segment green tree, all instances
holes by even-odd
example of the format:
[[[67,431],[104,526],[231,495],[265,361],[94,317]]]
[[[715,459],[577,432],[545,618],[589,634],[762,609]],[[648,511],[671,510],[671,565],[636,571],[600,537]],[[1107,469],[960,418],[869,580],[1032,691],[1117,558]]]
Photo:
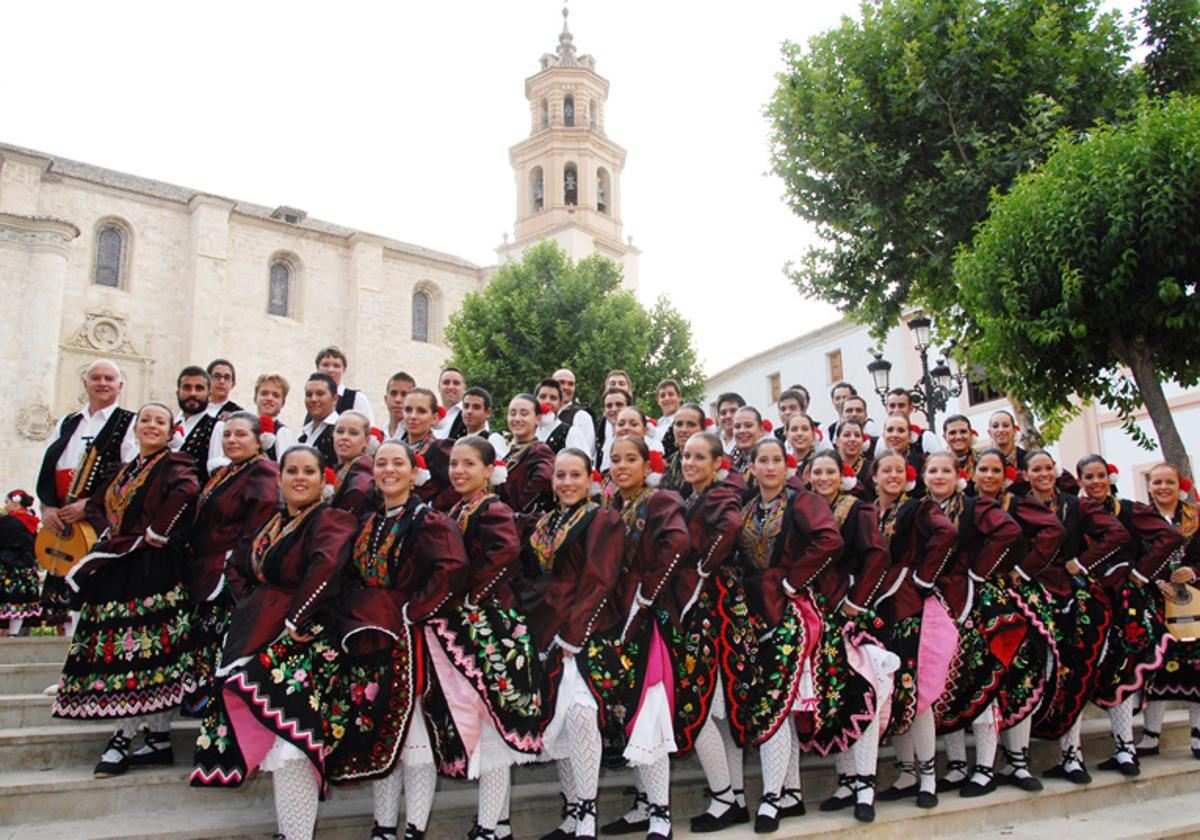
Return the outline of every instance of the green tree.
[[[783,47],[784,68],[766,112],[771,123],[773,169],[786,183],[786,199],[794,213],[814,223],[821,242],[787,270],[801,292],[824,300],[883,335],[908,308],[922,308],[936,315],[957,304],[952,268],[953,254],[986,215],[990,191],[1040,163],[1059,130],[1079,131],[1132,107],[1135,84],[1123,72],[1131,32],[1113,14],[1099,14],[1095,3],[1075,0],[863,0],[860,20],[844,18],[840,26],[811,39],[806,48],[788,41]]]
[[[1160,98],[1174,92],[1189,94],[1200,93],[1200,0],[1148,0],[1143,7],[1143,22],[1147,32],[1144,43],[1150,50],[1144,61],[1149,93]]]
[[[1023,175],[1007,195],[997,196],[969,251],[964,248],[955,261],[955,275],[962,289],[962,338],[969,343],[972,358],[1001,373],[1002,384],[1044,416],[1060,424],[1076,409],[1070,396],[1097,401],[1121,413],[1127,431],[1144,445],[1154,446],[1134,423],[1134,412],[1145,405],[1167,460],[1188,472],[1187,455],[1161,385],[1171,379],[1188,388],[1200,381],[1200,176],[1200,98],[1173,96],[1165,103],[1148,104],[1134,122],[1097,129],[1081,142],[1061,141],[1040,172]]]
[[[690,323],[660,297],[650,311],[641,306],[631,292],[621,290],[620,265],[597,254],[574,263],[551,241],[530,248],[519,262],[506,262],[482,292],[468,295],[446,329],[447,342],[454,352],[450,362],[463,370],[468,383],[488,388],[500,404],[516,394],[532,390],[536,382],[562,367],[570,368],[577,377],[577,400],[598,409],[606,373],[613,368],[625,369],[633,379],[636,403],[649,414],[658,413],[653,391],[659,380],[669,377],[679,380],[685,398],[696,399],[703,393],[703,377],[693,344]],[[502,422],[503,406],[494,415]]]

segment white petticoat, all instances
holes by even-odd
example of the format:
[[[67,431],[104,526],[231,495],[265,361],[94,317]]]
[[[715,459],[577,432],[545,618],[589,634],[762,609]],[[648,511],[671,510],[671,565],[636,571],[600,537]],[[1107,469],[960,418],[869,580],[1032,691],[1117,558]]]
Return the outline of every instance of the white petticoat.
[[[591,710],[598,712],[598,706],[577,666],[575,657],[563,657],[563,671],[559,683],[553,715],[543,735],[543,751],[540,757],[544,760],[566,759],[571,757],[570,739],[566,727],[567,711],[574,705],[579,705]]]

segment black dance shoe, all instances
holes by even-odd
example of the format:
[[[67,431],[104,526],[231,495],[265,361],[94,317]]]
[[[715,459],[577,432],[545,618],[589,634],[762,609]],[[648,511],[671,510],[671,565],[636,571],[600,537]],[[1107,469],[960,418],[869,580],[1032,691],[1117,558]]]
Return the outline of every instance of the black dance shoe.
[[[110,739],[100,761],[94,768],[94,778],[108,778],[123,775],[129,767],[129,748],[132,740],[124,736],[120,732],[116,732]]]
[[[613,836],[647,832],[649,828],[649,818],[639,819],[629,819],[631,814],[642,813],[648,813],[649,802],[645,793],[639,791],[635,788],[627,788],[625,792],[634,794],[634,803],[628,812],[620,818],[602,826],[600,830],[600,835]]]

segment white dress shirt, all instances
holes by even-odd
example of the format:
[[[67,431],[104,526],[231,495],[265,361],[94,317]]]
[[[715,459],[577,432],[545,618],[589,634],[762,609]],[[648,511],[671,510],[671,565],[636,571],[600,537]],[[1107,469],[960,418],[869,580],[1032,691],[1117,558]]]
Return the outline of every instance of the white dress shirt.
[[[432,432],[434,437],[438,439],[446,439],[448,436],[456,418],[461,414],[462,405],[461,401],[445,411],[445,416],[438,421],[433,427]]]
[[[82,416],[69,440],[63,450],[56,465],[56,470],[75,470],[80,464],[88,446],[100,433],[117,407],[116,402],[93,413],[86,404],[80,411]],[[121,444],[120,458],[122,462],[131,461],[138,455],[139,447],[135,435],[135,421],[131,421]],[[65,415],[57,425],[48,445],[54,443],[60,438]]]
[[[231,462],[224,454],[222,441],[224,426],[224,421],[217,421],[214,426],[209,443],[206,467],[207,472],[210,476],[221,467]],[[175,423],[183,425],[183,436],[185,441],[203,417],[209,416],[207,410],[197,414],[185,417],[181,414],[176,416]]]
[[[372,408],[370,402],[361,389],[356,392],[353,410],[363,413],[368,419],[371,426],[375,426],[375,420]],[[345,385],[338,385],[338,394],[339,398],[343,395],[346,389]]]

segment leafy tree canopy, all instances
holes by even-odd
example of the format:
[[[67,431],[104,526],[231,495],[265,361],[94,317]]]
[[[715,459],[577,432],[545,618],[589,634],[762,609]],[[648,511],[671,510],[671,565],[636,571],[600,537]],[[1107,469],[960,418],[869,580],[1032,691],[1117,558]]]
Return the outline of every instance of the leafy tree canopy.
[[[685,399],[698,399],[703,393],[703,377],[693,343],[690,323],[661,297],[649,311],[640,305],[631,292],[621,290],[621,268],[616,262],[596,254],[574,263],[554,242],[545,242],[527,250],[520,262],[506,262],[482,292],[468,295],[460,311],[451,318],[445,334],[453,353],[451,364],[463,369],[467,382],[489,388],[498,404],[494,417],[502,422],[508,400],[517,393],[531,391],[537,382],[565,366],[576,374],[578,402],[599,409],[605,376],[611,369],[623,369],[631,375],[637,405],[656,417],[655,387],[663,377],[679,380]]]
[[[1163,103],[1148,103],[1136,121],[1095,130],[1079,143],[1064,138],[1039,172],[1023,175],[1008,194],[995,196],[988,221],[980,227],[972,248],[959,253],[954,269],[962,294],[961,338],[968,343],[971,359],[997,372],[1002,384],[1044,416],[1060,424],[1075,410],[1071,395],[1094,400],[1123,413],[1127,430],[1150,449],[1154,446],[1133,423],[1133,412],[1146,405],[1167,459],[1186,470],[1186,456],[1160,382],[1173,379],[1188,388],[1200,381],[1200,157],[1200,98],[1174,96]]]
[[[789,206],[800,216],[815,223],[823,243],[788,271],[801,291],[825,300],[883,334],[907,307],[924,307],[935,313],[955,303],[952,256],[986,214],[990,192],[1041,162],[1059,130],[1079,131],[1132,108],[1137,84],[1123,71],[1132,33],[1114,14],[1099,14],[1096,3],[1073,0],[863,0],[861,21],[845,18],[839,27],[812,38],[806,49],[790,41],[782,47],[786,66],[767,111],[772,127],[773,169],[785,181]]]

